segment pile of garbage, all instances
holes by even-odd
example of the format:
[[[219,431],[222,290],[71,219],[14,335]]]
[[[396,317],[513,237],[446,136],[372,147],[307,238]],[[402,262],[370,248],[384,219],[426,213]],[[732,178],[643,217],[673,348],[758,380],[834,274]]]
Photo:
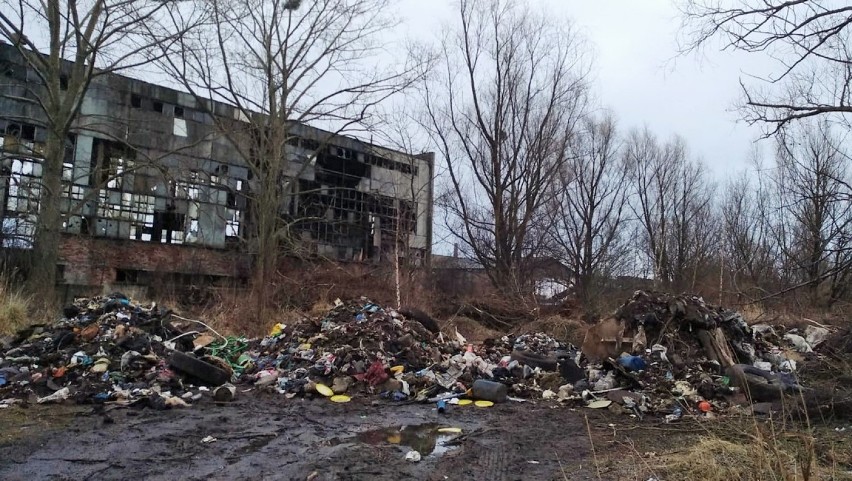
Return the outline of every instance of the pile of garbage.
[[[239,381],[261,387],[270,387],[289,397],[315,393],[331,393],[335,400],[348,401],[348,394],[359,392],[374,394],[396,401],[425,401],[439,395],[459,396],[468,392],[479,379],[500,382],[512,388],[506,392],[521,396],[543,391],[538,381],[548,377],[548,370],[556,371],[557,362],[551,353],[562,352],[567,356],[576,355],[577,350],[544,334],[525,335],[489,341],[480,346],[470,345],[458,332],[451,338],[431,332],[420,320],[410,319],[393,309],[387,309],[365,299],[355,301],[339,302],[324,318],[305,320],[293,326],[277,325],[268,337],[248,342],[243,350],[232,353],[225,359],[233,364]]]
[[[755,402],[778,402],[786,394],[806,394],[809,389],[799,384],[799,364],[815,356],[814,349],[828,339],[831,332],[824,326],[810,325],[802,330],[760,324],[749,326],[739,313],[706,303],[701,297],[644,291],[638,291],[611,316],[589,330],[581,348],[587,359],[585,379],[572,386],[591,407],[622,409],[639,417],[651,413],[665,416],[670,422],[686,414],[709,416]]]
[[[155,304],[143,307],[121,294],[79,300],[64,310],[62,318],[53,324],[30,326],[11,338],[0,339],[0,408],[19,402],[55,402],[70,399],[79,403],[114,403],[163,409],[188,406],[202,400],[228,402],[240,392],[255,390],[276,392],[286,397],[327,397],[334,402],[346,402],[355,397],[383,398],[388,402],[432,402],[445,409],[447,403],[487,405],[508,400],[549,399],[576,405],[622,411],[640,418],[650,414],[674,421],[688,414],[711,416],[751,402],[777,401],[785,394],[810,394],[797,380],[802,363],[821,354],[813,352],[821,345],[831,346],[832,353],[845,349],[825,326],[811,325],[799,330],[767,325],[748,325],[739,313],[706,303],[701,297],[638,291],[609,318],[589,329],[581,350],[542,333],[490,339],[479,345],[470,344],[460,333],[443,334],[425,313],[389,309],[364,298],[336,303],[325,315],[288,325],[276,324],[265,338],[224,337],[201,321],[187,319]]]
[[[172,318],[170,311],[153,304],[147,307],[134,304],[124,295],[116,293],[109,296],[78,300],[64,309],[64,316],[54,324],[29,326],[11,338],[0,341],[0,408],[24,400],[40,403],[56,402],[71,398],[79,403],[103,402],[108,400],[128,403],[140,401],[157,408],[180,407],[200,398],[205,387],[195,388],[185,384],[167,361],[169,352],[185,339],[190,327]]]
[[[533,396],[546,390],[544,385],[557,386],[563,384],[554,352],[564,359],[577,356],[577,350],[544,334],[505,337],[474,347],[456,332],[450,339],[429,329],[429,321],[411,319],[363,298],[347,302],[340,301],[323,317],[304,320],[288,327],[277,323],[267,337],[256,339],[222,336],[202,322],[186,319],[155,304],[143,307],[118,292],[109,296],[78,300],[64,310],[62,318],[53,324],[30,326],[11,338],[0,340],[0,407],[19,402],[55,402],[71,399],[79,403],[109,402],[165,408],[186,406],[205,398],[229,402],[239,390],[261,389],[276,391],[287,396],[329,396],[335,401],[346,402],[354,395],[375,395],[394,401],[423,401],[440,397],[458,397],[472,394],[476,381],[490,381],[507,387],[490,394],[479,392],[480,397],[501,401],[512,396]],[[573,376],[583,372],[571,360]]]

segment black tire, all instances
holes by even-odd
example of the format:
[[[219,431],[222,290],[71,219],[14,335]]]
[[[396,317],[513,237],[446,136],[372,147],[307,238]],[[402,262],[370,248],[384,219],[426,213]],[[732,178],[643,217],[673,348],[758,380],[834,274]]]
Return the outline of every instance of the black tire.
[[[763,402],[770,402],[777,401],[781,399],[785,390],[785,387],[774,373],[762,370],[750,365],[736,364],[727,368],[726,372],[732,383],[741,389],[745,395],[754,401]]]
[[[540,355],[526,351],[514,350],[511,355],[511,359],[534,368],[539,366],[542,370],[549,371],[556,371],[558,368],[558,362],[556,358],[547,356]]]
[[[436,321],[430,316],[421,310],[414,308],[410,308],[404,307],[398,312],[407,318],[414,320],[420,323],[425,328],[436,335],[441,331]]]
[[[169,365],[175,369],[190,375],[205,383],[214,386],[219,386],[228,382],[230,377],[226,371],[216,366],[181,352],[176,351],[171,354],[169,361]]]

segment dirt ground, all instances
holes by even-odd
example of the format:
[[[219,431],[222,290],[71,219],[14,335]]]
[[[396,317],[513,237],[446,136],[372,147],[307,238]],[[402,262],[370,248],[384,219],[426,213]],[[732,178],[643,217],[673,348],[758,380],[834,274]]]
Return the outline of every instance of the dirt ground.
[[[439,415],[431,404],[394,404],[362,396],[347,404],[335,404],[322,399],[286,399],[278,394],[245,393],[234,403],[217,405],[206,400],[189,409],[162,411],[122,408],[99,412],[91,406],[17,406],[0,410],[0,480],[117,480],[130,479],[171,480],[403,480],[620,480],[682,479],[664,475],[666,462],[686,453],[703,438],[728,439],[753,444],[754,417],[721,417],[714,420],[685,419],[681,423],[667,424],[653,417],[639,421],[622,413],[566,406],[544,401],[502,404],[489,408],[451,406],[448,413]],[[852,426],[847,423],[827,423],[812,434],[819,440],[815,454],[832,467],[829,476],[812,479],[852,480],[852,442],[847,438]],[[413,448],[424,455],[420,462],[405,461],[405,454]],[[438,433],[441,427],[461,428],[461,435]],[[201,442],[210,435],[214,442]]]
[[[345,404],[334,404],[321,399],[285,399],[281,396],[249,393],[230,405],[203,404],[189,409],[165,411],[116,409],[103,414],[93,413],[91,406],[48,406],[14,407],[0,411],[0,480],[54,479],[59,480],[110,479],[197,480],[273,479],[290,480],[463,480],[575,480],[598,479],[591,461],[591,449],[584,418],[575,411],[545,403],[509,403],[486,408],[452,406],[448,413],[439,415],[431,405],[374,405],[368,397]],[[461,438],[451,435],[434,436],[438,427],[461,427]],[[418,464],[403,459],[412,446],[425,454]],[[202,443],[206,436],[217,438],[216,442]]]

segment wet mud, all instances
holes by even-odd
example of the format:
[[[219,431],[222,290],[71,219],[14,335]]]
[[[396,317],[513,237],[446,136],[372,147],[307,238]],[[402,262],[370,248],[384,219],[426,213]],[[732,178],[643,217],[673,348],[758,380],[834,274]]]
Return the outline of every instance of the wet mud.
[[[582,417],[576,411],[543,403],[505,403],[486,409],[454,406],[445,414],[439,414],[432,405],[374,403],[370,398],[357,398],[347,404],[335,404],[323,399],[285,399],[276,395],[246,393],[230,404],[205,403],[189,409],[162,411],[129,408],[94,410],[88,407],[33,406],[27,409],[18,406],[0,411],[0,430],[17,434],[0,439],[0,480],[112,480],[135,479],[166,480],[226,480],[249,479],[290,480],[528,480],[597,479],[589,461],[592,453]],[[404,460],[409,450],[421,452],[422,460],[416,463]],[[33,429],[19,429],[35,418],[43,420]],[[53,415],[54,423],[43,421]]]

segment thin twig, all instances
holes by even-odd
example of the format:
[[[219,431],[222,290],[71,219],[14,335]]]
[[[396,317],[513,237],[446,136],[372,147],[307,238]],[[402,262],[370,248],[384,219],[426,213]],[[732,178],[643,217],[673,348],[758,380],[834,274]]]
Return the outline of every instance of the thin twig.
[[[176,314],[172,313],[170,315],[184,321],[197,323],[205,327],[212,332],[224,340],[227,346],[227,338],[219,333],[211,327],[205,323],[201,321],[192,319],[185,318]]]
[[[600,469],[593,440],[588,418],[585,414],[584,418],[590,443],[591,449],[596,470],[597,478],[600,481],[602,480]]]
[[[566,473],[559,457],[558,452],[554,451],[560,470],[565,481],[569,481],[569,479]]]

